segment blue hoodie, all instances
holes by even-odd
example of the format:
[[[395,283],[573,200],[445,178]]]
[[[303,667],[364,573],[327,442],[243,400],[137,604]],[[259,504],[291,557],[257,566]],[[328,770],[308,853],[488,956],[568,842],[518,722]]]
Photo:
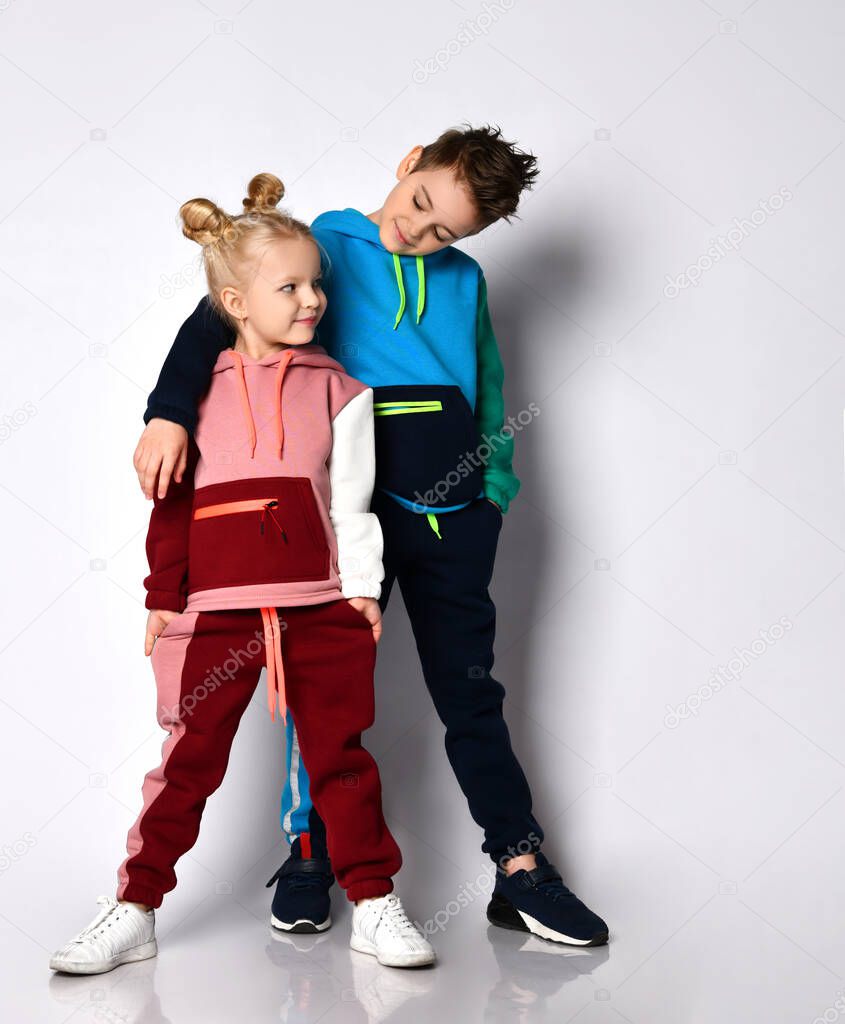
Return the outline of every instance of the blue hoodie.
[[[328,283],[330,302],[316,332],[319,341],[333,357],[341,361],[348,373],[373,387],[409,384],[450,385],[459,387],[473,412],[475,407],[477,361],[476,338],[476,312],[481,270],[476,261],[452,245],[424,257],[391,254],[379,240],[379,227],[359,211],[351,208],[320,214],[310,227],[329,258]]]
[[[458,510],[483,493],[505,510],[520,487],[511,467],[513,432],[503,432],[503,370],[488,310],[485,278],[476,260],[450,245],[425,257],[392,254],[380,243],[378,226],[358,210],[349,208],[318,215],[311,228],[327,259],[324,277],[329,303],[317,330],[317,341],[356,378],[373,388],[376,425],[377,486],[413,512],[426,513],[436,531],[434,513]],[[220,350],[232,344],[232,332],[210,305],[207,295],[180,329],[149,400],[145,420],[158,417],[176,421],[192,431],[196,424],[196,409]]]

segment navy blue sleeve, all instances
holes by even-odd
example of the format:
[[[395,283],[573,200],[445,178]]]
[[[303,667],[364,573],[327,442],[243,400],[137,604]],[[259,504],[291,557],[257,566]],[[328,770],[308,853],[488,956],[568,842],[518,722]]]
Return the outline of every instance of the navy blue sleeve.
[[[221,350],[231,346],[235,339],[234,333],[211,305],[208,296],[204,296],[194,311],[182,325],[162,367],[156,386],[149,396],[143,422],[147,423],[153,418],[167,419],[182,425],[191,435],[196,429],[198,404],[209,387],[213,368]]]

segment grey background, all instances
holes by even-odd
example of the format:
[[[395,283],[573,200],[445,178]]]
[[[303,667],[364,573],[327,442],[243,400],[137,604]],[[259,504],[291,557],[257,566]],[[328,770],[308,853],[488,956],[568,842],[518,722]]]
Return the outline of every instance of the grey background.
[[[0,887],[4,1017],[31,1021],[162,1020],[577,1020],[579,1024],[841,1019],[844,960],[842,851],[845,767],[842,636],[845,553],[842,474],[845,302],[842,280],[845,9],[831,0],[545,2],[281,5],[269,1],[154,4],[2,0],[0,14],[3,163],[0,199],[0,303],[4,319],[0,411],[3,613],[0,625],[3,761]],[[439,969],[421,974],[385,971],[348,953],[348,910],[338,896],[335,928],[319,942],[274,943],[267,930],[268,878],[280,860],[277,806],[283,745],[258,692],[235,744],[229,776],[209,805],[198,846],[179,865],[180,884],[159,913],[160,958],[95,979],[48,979],[47,955],[93,916],[95,895],[112,891],[127,829],[139,809],[141,777],[160,757],[152,674],[142,655],[145,505],[130,465],[144,404],[175,331],[202,294],[194,247],[179,234],[177,205],[199,193],[236,209],[251,174],[270,169],[286,181],[291,210],[307,220],[326,208],[378,208],[406,151],[459,121],[493,122],[539,157],[543,175],[513,225],[499,224],[465,246],[487,272],[511,415],[537,402],[541,413],[518,435],[516,467],[524,486],[503,528],[494,592],[500,613],[496,673],[508,687],[507,717],[548,834],[546,848],[570,885],[611,922],[609,949],[574,952],[487,927],[481,843],[442,751],[442,730],[426,695],[398,592],[388,614],[378,673],[378,722],[367,738],[383,769],[388,814],[406,856],[399,889],[416,920],[438,919]]]

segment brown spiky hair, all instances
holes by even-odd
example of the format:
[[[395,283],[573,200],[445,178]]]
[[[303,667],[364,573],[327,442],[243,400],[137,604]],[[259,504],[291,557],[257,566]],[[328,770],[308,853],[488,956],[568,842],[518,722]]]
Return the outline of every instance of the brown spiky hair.
[[[509,220],[516,212],[522,192],[532,188],[539,171],[536,157],[517,148],[515,144],[504,139],[500,128],[487,125],[475,128],[467,124],[463,127],[447,129],[433,142],[425,146],[414,170],[445,168],[453,171],[458,181],[468,189],[479,214],[480,230],[502,218]]]

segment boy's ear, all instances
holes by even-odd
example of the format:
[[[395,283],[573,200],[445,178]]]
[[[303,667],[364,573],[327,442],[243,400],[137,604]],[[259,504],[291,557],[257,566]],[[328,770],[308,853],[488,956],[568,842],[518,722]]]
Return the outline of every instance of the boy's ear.
[[[419,160],[423,150],[423,146],[418,144],[400,161],[397,170],[397,179],[400,180],[411,173]]]

